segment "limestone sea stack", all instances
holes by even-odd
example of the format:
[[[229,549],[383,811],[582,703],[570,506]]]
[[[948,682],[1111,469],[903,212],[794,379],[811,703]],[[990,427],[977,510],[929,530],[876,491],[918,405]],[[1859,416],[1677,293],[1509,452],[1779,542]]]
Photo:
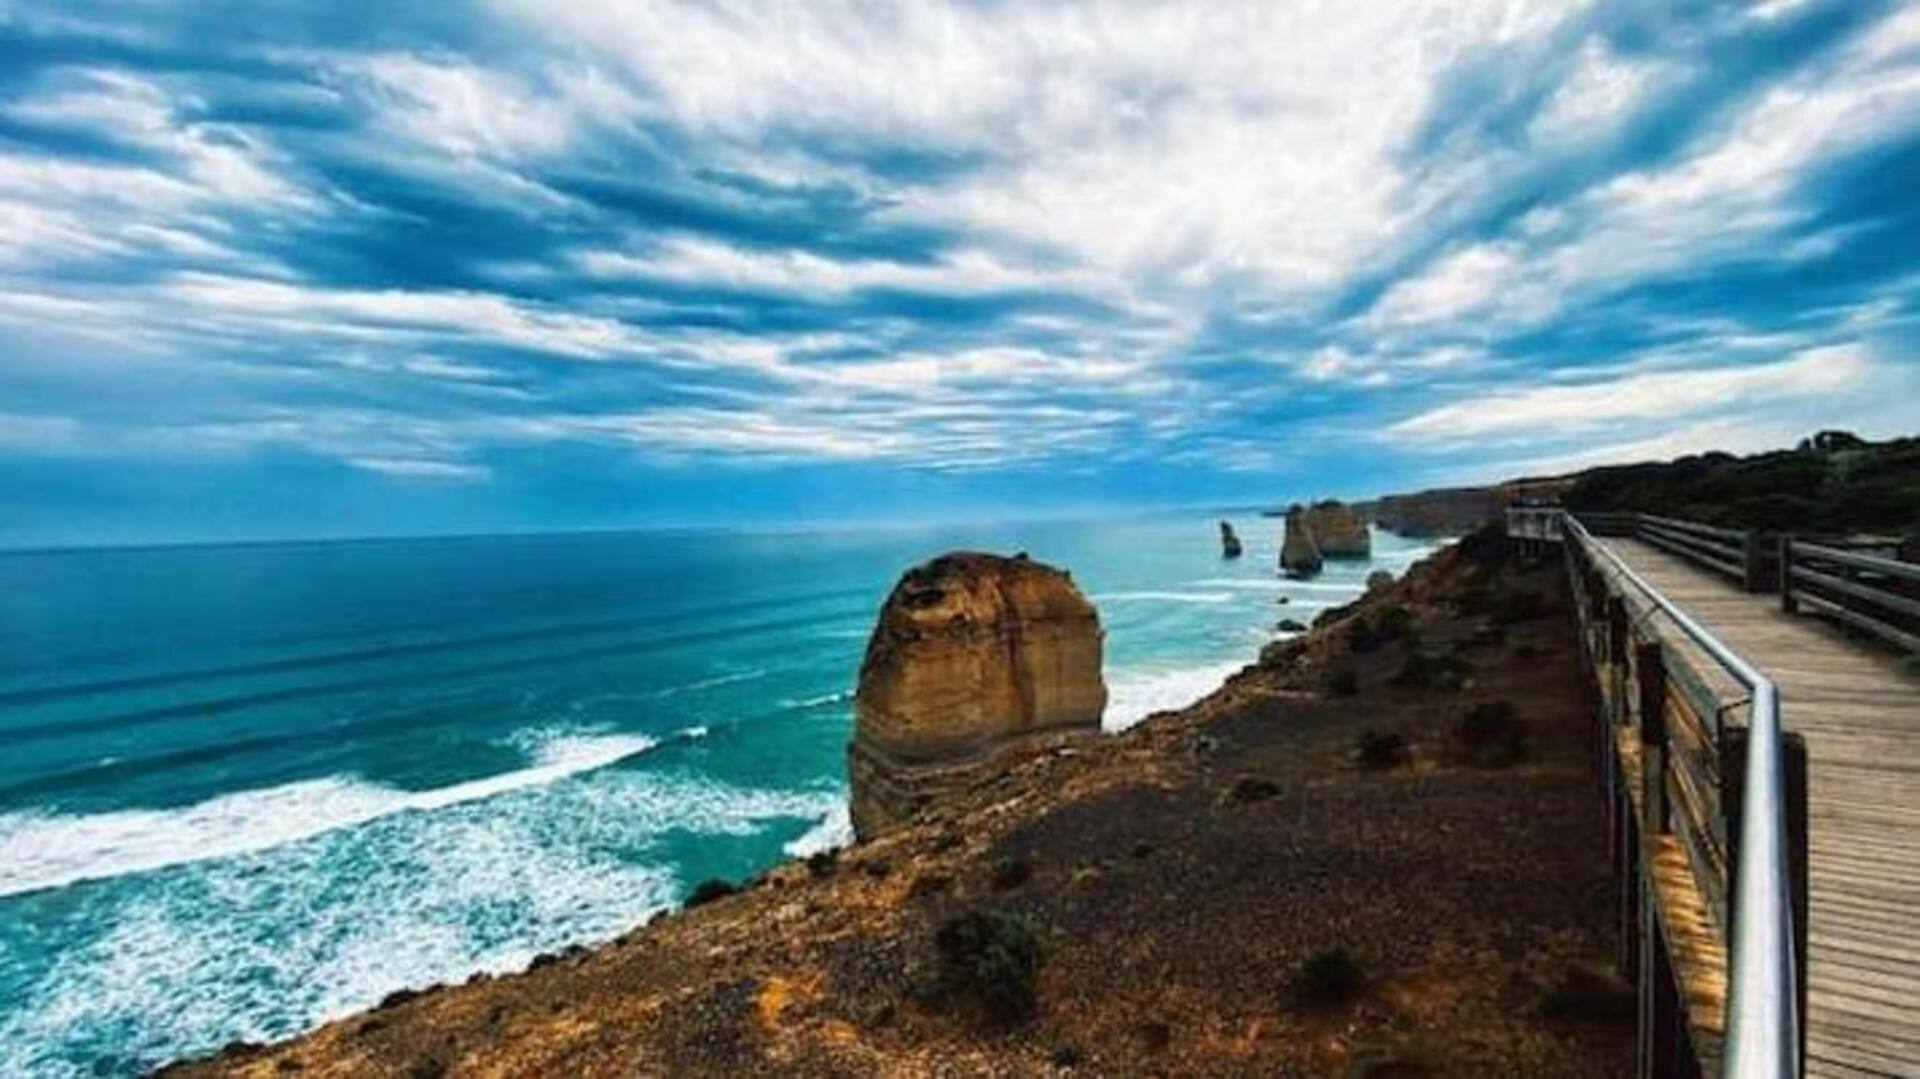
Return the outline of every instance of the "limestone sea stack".
[[[1307,509],[1305,516],[1307,526],[1322,556],[1329,559],[1368,558],[1371,554],[1370,534],[1366,519],[1354,508],[1336,500],[1326,500],[1315,503]]]
[[[956,551],[906,571],[883,605],[862,662],[855,702],[855,731],[849,750],[852,819],[857,836],[867,840],[907,820],[940,795],[978,779],[998,753],[1035,737],[1075,729],[1097,729],[1108,697],[1101,675],[1103,636],[1096,611],[1064,571],[1018,556]]]
[[[1310,577],[1318,574],[1322,567],[1322,557],[1308,522],[1305,508],[1296,504],[1289,507],[1285,519],[1283,540],[1279,557],[1280,569],[1290,577]]]
[[[1223,558],[1232,559],[1240,557],[1243,552],[1242,544],[1229,521],[1219,521]]]

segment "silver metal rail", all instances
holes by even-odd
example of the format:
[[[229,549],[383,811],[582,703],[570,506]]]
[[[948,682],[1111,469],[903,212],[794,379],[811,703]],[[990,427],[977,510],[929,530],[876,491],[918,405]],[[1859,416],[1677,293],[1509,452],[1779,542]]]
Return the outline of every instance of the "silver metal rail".
[[[1775,683],[1632,570],[1606,546],[1596,541],[1574,515],[1566,514],[1561,532],[1600,558],[1663,612],[1679,629],[1749,690],[1752,704],[1745,774],[1746,792],[1739,823],[1740,846],[1736,877],[1730,977],[1722,1074],[1729,1079],[1797,1079],[1800,1074],[1800,1033],[1787,833],[1780,702]]]

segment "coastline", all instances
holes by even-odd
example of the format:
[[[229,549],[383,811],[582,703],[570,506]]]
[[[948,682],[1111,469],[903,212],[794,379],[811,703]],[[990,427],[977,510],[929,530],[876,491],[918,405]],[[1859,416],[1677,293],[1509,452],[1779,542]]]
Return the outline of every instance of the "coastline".
[[[966,1070],[1054,1070],[1064,1041],[1080,1056],[1126,1072],[1150,1059],[1168,1067],[1233,1029],[1248,1067],[1300,1063],[1298,1037],[1318,1030],[1311,1061],[1326,1064],[1324,1039],[1332,1035],[1344,1060],[1380,1031],[1433,1019],[1407,996],[1422,997],[1437,946],[1464,947],[1491,913],[1429,902],[1459,886],[1481,891],[1476,863],[1514,857],[1480,844],[1473,830],[1408,833],[1396,820],[1439,812],[1510,815],[1513,797],[1539,818],[1519,830],[1585,827],[1592,808],[1576,798],[1579,750],[1554,731],[1554,759],[1495,774],[1461,769],[1421,734],[1412,765],[1391,791],[1351,770],[1352,705],[1323,689],[1331,665],[1401,663],[1399,645],[1365,657],[1348,653],[1345,626],[1388,603],[1419,609],[1422,635],[1469,640],[1472,628],[1439,598],[1463,570],[1456,545],[1389,588],[1331,613],[1312,633],[1273,645],[1202,699],[1117,733],[1071,738],[1008,762],[998,777],[893,836],[770,868],[735,895],[665,916],[600,946],[537,960],[527,972],[404,995],[270,1049],[239,1045],[173,1074],[267,1074],[287,1061],[312,1074],[342,1074],[349,1061],[411,1067],[423,1053],[448,1074],[485,1061],[495,1070],[614,1074],[654,1068],[694,1074],[770,1066],[805,1075],[904,1067],[932,1052]],[[1619,1045],[1613,1030],[1565,1029],[1551,1021],[1482,1013],[1495,984],[1523,976],[1545,993],[1557,977],[1605,953],[1604,919],[1570,918],[1597,872],[1560,851],[1534,897],[1516,897],[1507,932],[1544,933],[1520,969],[1495,954],[1472,961],[1452,980],[1478,994],[1470,1023],[1504,1048],[1491,1074],[1521,1074],[1548,1061],[1590,1074]],[[1039,1024],[990,1036],[916,1003],[932,929],[944,913],[981,906],[1010,909],[1048,927]],[[1287,1007],[1283,985],[1306,951],[1297,926],[1270,922],[1271,902],[1238,896],[1252,875],[1273,895],[1291,895],[1289,923],[1324,926],[1377,917],[1343,896],[1361,886],[1391,918],[1345,944],[1384,971],[1356,1013],[1368,1037],[1334,1036],[1323,1018]],[[1535,659],[1489,667],[1484,678],[1563,717],[1579,713],[1571,682]],[[1370,715],[1441,726],[1455,704],[1441,691],[1388,689],[1385,670],[1362,674]],[[1217,950],[1211,940],[1190,940],[1174,910],[1208,911],[1209,937],[1239,940],[1261,956],[1194,966],[1166,949]],[[1135,1009],[1168,1016],[1168,1036],[1108,1028]],[[1083,965],[1115,947],[1136,958],[1109,975]],[[1153,1001],[1168,965],[1193,999]],[[1425,920],[1432,944],[1409,952],[1404,919]],[[1008,857],[1032,864],[1020,885],[994,883]],[[1553,625],[1526,627],[1528,653],[1555,645]],[[1465,842],[1474,858],[1455,865],[1424,848]],[[1247,833],[1250,820],[1268,802],[1285,814]],[[1267,971],[1250,997],[1238,973],[1252,964]],[[1059,995],[1083,977],[1102,982],[1100,993]],[[1424,868],[1411,878],[1406,867],[1375,877],[1408,856]]]

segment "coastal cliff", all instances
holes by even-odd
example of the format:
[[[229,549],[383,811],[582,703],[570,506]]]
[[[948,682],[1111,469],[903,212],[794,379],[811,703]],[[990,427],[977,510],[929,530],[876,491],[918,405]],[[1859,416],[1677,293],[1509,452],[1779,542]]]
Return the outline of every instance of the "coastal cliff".
[[[1368,558],[1371,554],[1371,538],[1365,518],[1353,508],[1337,500],[1325,500],[1309,505],[1304,515],[1304,524],[1311,534],[1323,558],[1349,559]]]
[[[1293,577],[1310,577],[1318,574],[1324,564],[1311,528],[1306,523],[1306,508],[1297,504],[1288,509],[1283,526],[1284,533],[1279,554],[1279,565],[1282,572]]]
[[[902,823],[940,795],[970,782],[991,757],[1018,741],[1069,729],[1098,730],[1107,695],[1101,675],[1102,636],[1097,613],[1065,572],[1025,558],[958,551],[907,570],[882,606],[862,662],[855,700],[855,730],[849,753],[853,824],[858,836],[868,839]]]
[[[527,972],[405,994],[276,1046],[239,1046],[171,1071],[177,1076],[548,1075],[1308,1075],[1613,1076],[1630,1069],[1633,999],[1607,969],[1617,949],[1600,803],[1590,793],[1590,730],[1560,574],[1516,559],[1497,536],[1479,535],[1438,554],[1261,656],[1206,699],[1118,734],[1072,743],[1023,739],[975,778],[874,840],[773,868],[738,889],[701,888],[697,904],[600,945],[538,960]]]

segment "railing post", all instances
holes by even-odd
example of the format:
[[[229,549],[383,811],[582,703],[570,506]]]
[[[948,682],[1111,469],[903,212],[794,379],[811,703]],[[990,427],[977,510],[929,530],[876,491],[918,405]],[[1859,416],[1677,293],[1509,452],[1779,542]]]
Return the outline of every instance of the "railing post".
[[[1768,571],[1768,556],[1772,547],[1770,534],[1759,530],[1747,530],[1744,535],[1743,552],[1744,579],[1743,584],[1746,592],[1763,593],[1769,591],[1772,578]]]
[[[1783,613],[1797,613],[1798,603],[1794,595],[1793,564],[1793,540],[1791,535],[1782,535],[1779,542],[1779,564],[1778,587]]]
[[[1656,905],[1649,896],[1643,900],[1642,956],[1639,985],[1638,1059],[1637,1075],[1643,1079],[1678,1079],[1682,1074],[1681,1006],[1675,973]]]
[[[1663,650],[1659,642],[1637,644],[1634,649],[1634,667],[1639,690],[1638,699],[1646,831],[1651,835],[1669,831],[1666,768],[1668,733],[1665,708],[1667,689]]]
[[[1606,633],[1608,644],[1606,656],[1609,667],[1610,684],[1609,691],[1609,715],[1613,723],[1625,723],[1630,716],[1629,705],[1625,699],[1626,667],[1629,649],[1628,624],[1624,600],[1620,595],[1609,595],[1606,604]]]

